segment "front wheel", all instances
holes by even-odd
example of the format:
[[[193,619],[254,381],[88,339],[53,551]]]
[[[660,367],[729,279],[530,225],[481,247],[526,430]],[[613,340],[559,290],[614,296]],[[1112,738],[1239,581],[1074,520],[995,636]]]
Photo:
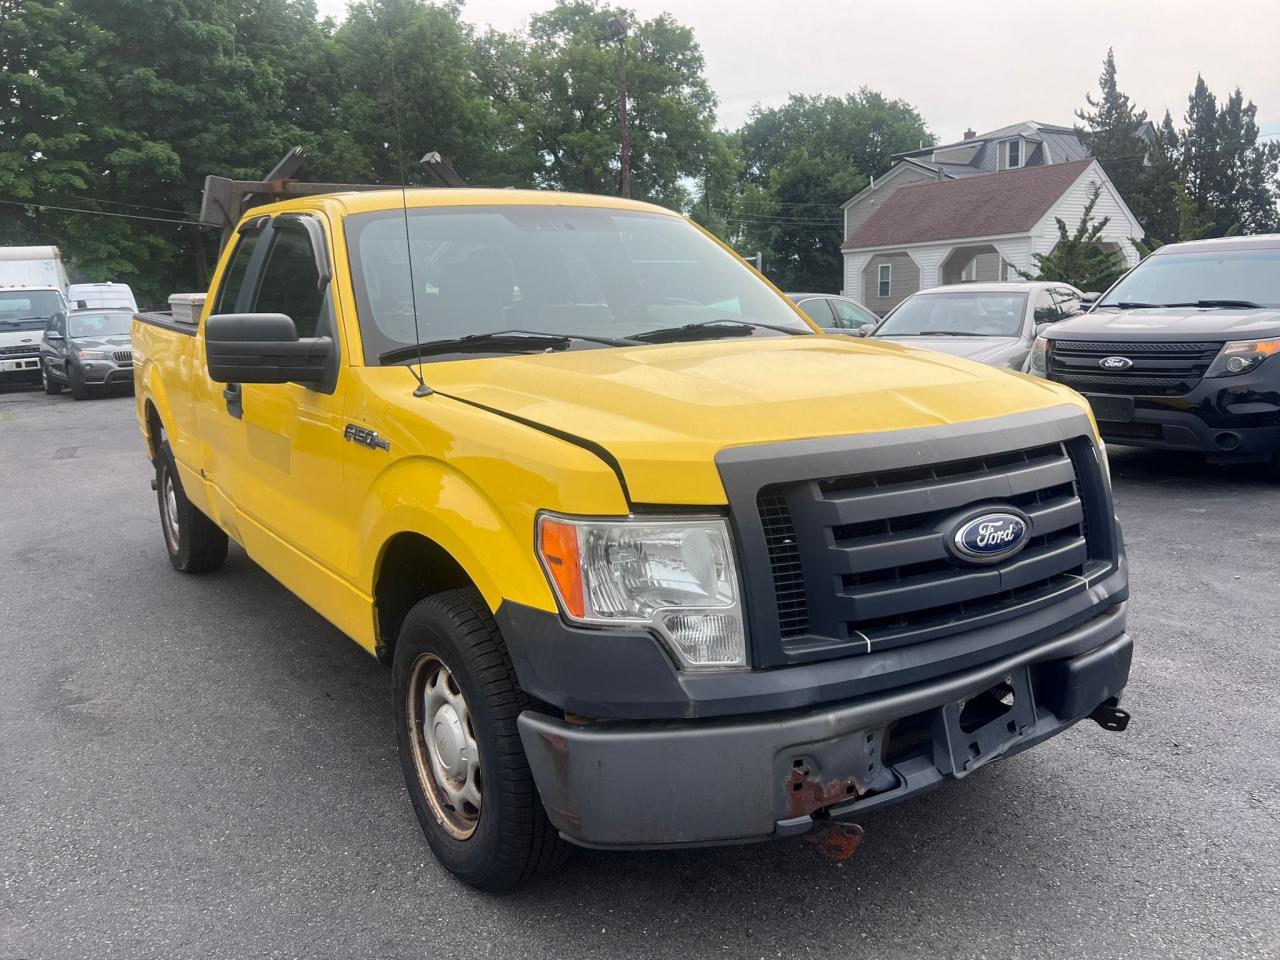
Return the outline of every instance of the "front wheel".
[[[90,389],[72,367],[69,362],[66,367],[69,389],[74,400],[79,401],[87,400],[90,396]]]
[[[393,702],[401,763],[415,812],[435,856],[458,878],[488,892],[510,889],[545,873],[562,862],[569,849],[545,815],[519,736],[515,719],[531,702],[518,684],[498,628],[482,598],[474,590],[453,590],[421,600],[406,616],[395,650],[393,668]]]
[[[195,574],[211,572],[221,567],[227,555],[228,541],[227,534],[195,507],[185,496],[169,444],[165,441],[160,447],[156,461],[156,486],[162,530],[170,562],[180,572]]]
[[[62,385],[50,377],[46,364],[41,364],[41,381],[45,395],[61,395],[63,389]]]

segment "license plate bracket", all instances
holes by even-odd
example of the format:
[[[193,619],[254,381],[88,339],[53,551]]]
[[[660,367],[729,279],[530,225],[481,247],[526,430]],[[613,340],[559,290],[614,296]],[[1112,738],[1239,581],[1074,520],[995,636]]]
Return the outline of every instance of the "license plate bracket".
[[[1023,667],[1011,672],[990,689],[975,696],[946,704],[936,711],[933,720],[934,763],[942,772],[961,778],[1002,755],[1033,730],[1036,720],[1036,709],[1029,668]],[[999,706],[1006,703],[1008,707],[999,713]]]
[[[1092,408],[1096,419],[1100,421],[1119,422],[1132,422],[1134,413],[1134,403],[1132,397],[1085,394]]]

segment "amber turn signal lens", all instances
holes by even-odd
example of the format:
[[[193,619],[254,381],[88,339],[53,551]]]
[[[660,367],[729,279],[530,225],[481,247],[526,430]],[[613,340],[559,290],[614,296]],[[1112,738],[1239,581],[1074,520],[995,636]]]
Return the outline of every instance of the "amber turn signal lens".
[[[565,612],[574,617],[584,617],[585,609],[577,527],[549,516],[540,517],[538,547],[546,569],[555,585]]]

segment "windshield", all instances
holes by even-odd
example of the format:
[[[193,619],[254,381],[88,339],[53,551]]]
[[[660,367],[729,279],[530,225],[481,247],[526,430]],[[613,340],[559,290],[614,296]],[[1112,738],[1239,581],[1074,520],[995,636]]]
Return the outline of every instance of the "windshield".
[[[1119,281],[1105,296],[1099,307],[1115,307],[1125,303],[1140,303],[1158,306],[1228,300],[1274,307],[1280,306],[1280,248],[1174,253],[1152,256]]]
[[[1015,292],[966,292],[915,295],[906,300],[884,321],[872,336],[958,335],[1016,337],[1022,333],[1027,294]]]
[[[132,312],[111,311],[98,313],[74,313],[69,316],[68,323],[69,336],[73,338],[85,338],[127,336],[131,332]]]
[[[34,290],[8,291],[0,290],[0,332],[10,332],[14,330],[43,330],[55,315],[65,310],[65,304],[60,294],[52,290]]]
[[[813,333],[794,311],[747,267],[683,219],[657,214],[575,206],[513,205],[411,209],[406,216],[412,270],[406,253],[406,217],[399,209],[347,217],[346,230],[366,363],[403,362],[398,347],[511,330],[598,339],[574,341],[573,346],[600,348],[599,340],[626,340],[663,330],[665,340],[786,335],[786,331]]]

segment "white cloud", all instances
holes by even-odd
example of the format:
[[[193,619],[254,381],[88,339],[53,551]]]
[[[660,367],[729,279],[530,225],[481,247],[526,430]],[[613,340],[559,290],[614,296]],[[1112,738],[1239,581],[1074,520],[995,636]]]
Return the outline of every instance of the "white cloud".
[[[1032,0],[1006,4],[920,0],[633,0],[628,5],[647,19],[665,10],[693,29],[706,55],[708,80],[720,98],[719,120],[727,127],[740,124],[753,104],[777,105],[790,93],[839,95],[866,86],[914,104],[942,140],[958,139],[967,125],[981,131],[1028,119],[1067,124],[1095,86],[1108,45],[1115,48],[1121,89],[1157,120],[1168,107],[1179,122],[1198,71],[1220,97],[1238,86],[1259,105],[1259,120],[1273,130],[1280,124],[1280,65],[1274,43],[1280,32],[1280,4],[1263,0],[1237,0],[1211,7],[1198,0]],[[462,15],[471,22],[510,31],[550,4],[550,0],[468,0]],[[318,0],[322,14],[343,15],[344,0]]]

